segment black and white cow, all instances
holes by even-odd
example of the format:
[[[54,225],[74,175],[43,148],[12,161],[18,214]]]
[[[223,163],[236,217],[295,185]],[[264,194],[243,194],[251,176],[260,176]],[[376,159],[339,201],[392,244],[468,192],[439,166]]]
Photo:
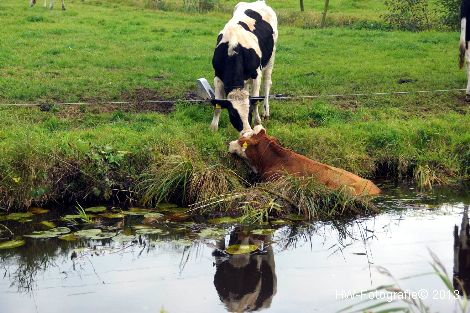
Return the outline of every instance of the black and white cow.
[[[468,49],[468,43],[470,40],[470,26],[467,22],[470,15],[470,0],[462,0],[460,10],[461,23],[460,46],[459,64],[461,69],[463,67],[466,61],[467,72],[467,76],[468,82],[467,80],[466,96],[468,100],[470,97],[470,55]]]
[[[54,0],[50,0],[50,4],[49,7],[52,11],[54,4]],[[31,7],[35,5],[36,4],[36,0],[31,0],[30,3],[30,5]],[[65,4],[64,0],[62,0],[62,10],[65,10]],[[44,0],[44,7],[47,7],[47,0]]]
[[[215,108],[211,129],[217,130],[222,107],[227,108],[232,125],[242,134],[252,130],[250,125],[252,114],[255,118],[255,125],[260,124],[261,120],[256,102],[250,103],[249,96],[259,97],[262,80],[264,80],[264,117],[269,118],[269,94],[272,82],[271,77],[274,63],[276,44],[278,36],[277,25],[277,17],[272,8],[266,5],[265,1],[257,1],[252,3],[241,2],[236,5],[232,18],[219,34],[212,62],[215,72],[214,86],[216,99],[227,99],[223,101],[213,101]]]

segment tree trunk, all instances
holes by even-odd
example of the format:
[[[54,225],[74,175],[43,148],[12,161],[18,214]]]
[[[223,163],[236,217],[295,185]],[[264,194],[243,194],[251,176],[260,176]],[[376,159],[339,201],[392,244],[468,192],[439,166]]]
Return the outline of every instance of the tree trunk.
[[[300,0],[300,8],[303,13],[304,10],[304,1],[302,0]]]
[[[323,13],[322,14],[321,27],[325,27],[326,23],[326,17],[328,9],[329,4],[329,0],[325,0],[325,4]]]

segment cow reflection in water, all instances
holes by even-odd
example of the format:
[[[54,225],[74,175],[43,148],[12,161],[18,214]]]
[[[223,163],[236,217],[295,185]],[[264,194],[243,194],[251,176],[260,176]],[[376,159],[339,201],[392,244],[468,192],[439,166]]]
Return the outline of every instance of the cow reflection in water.
[[[470,294],[470,234],[468,214],[468,206],[465,206],[460,231],[459,233],[459,227],[455,224],[454,231],[454,272],[453,281],[454,289],[458,291],[460,295],[464,295],[464,291],[468,298]]]
[[[221,240],[217,244],[218,249],[214,251],[215,263],[217,268],[214,278],[214,284],[221,300],[225,305],[229,312],[236,312],[255,311],[270,307],[273,297],[277,290],[277,280],[275,272],[275,265],[273,251],[271,245],[271,236],[261,235],[252,235],[239,230],[238,228],[231,232],[228,245],[241,244],[254,244],[260,246],[262,251],[250,254],[246,254],[229,256],[222,252],[226,249],[225,240]]]

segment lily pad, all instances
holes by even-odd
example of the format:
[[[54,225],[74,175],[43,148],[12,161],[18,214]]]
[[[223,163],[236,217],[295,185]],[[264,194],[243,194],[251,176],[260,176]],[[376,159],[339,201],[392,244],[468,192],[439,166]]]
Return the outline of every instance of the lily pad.
[[[68,214],[70,215],[66,215],[61,218],[67,220],[80,219],[81,217],[80,215],[76,215]]]
[[[210,228],[206,228],[199,232],[199,237],[204,238],[208,238],[217,239],[222,238],[225,236],[226,232],[224,229]]]
[[[117,233],[109,232],[101,232],[94,236],[90,237],[89,238],[89,239],[98,240],[109,239],[117,235],[115,234]]]
[[[75,232],[74,235],[81,237],[88,238],[90,238],[96,236],[102,232],[102,230],[100,229],[86,229]]]
[[[164,232],[163,230],[155,228],[141,228],[136,230],[136,234],[145,235],[162,234],[166,234],[169,232]]]
[[[153,228],[147,225],[133,225],[132,228],[136,230],[141,229],[146,229]]]
[[[121,243],[131,242],[136,239],[136,237],[132,235],[127,235],[125,234],[121,233],[111,238],[112,240],[116,242]]]
[[[71,232],[71,230],[67,227],[59,227],[51,229],[48,231],[60,234],[66,234]]]
[[[86,207],[85,212],[94,213],[101,213],[106,211],[106,207],[102,206],[98,206],[100,207],[93,207],[87,208]]]
[[[61,220],[68,221],[81,220],[84,216],[76,214],[69,214],[62,217]],[[90,219],[95,217],[95,215],[91,214],[86,214],[87,218]]]
[[[259,246],[255,245],[241,245],[235,244],[237,245],[231,245],[226,248],[226,252],[229,254],[234,255],[248,254],[253,252],[257,250]]]
[[[9,241],[1,242],[0,245],[0,250],[6,249],[10,249],[19,247],[24,245],[25,243],[25,241],[23,240],[11,240]]]
[[[218,217],[220,218],[216,218],[210,219],[209,218],[208,223],[213,224],[233,224],[239,222],[239,220],[238,218],[228,217]]]
[[[11,213],[7,215],[1,216],[0,215],[0,220],[7,220],[21,222],[21,223],[26,222],[30,222],[32,221],[31,217],[33,217],[33,214],[30,212],[27,212],[23,213]]]
[[[170,242],[173,243],[177,245],[190,246],[191,246],[193,242],[189,239],[179,238],[181,239],[174,240]]]
[[[99,214],[100,217],[102,217],[110,219],[119,219],[124,218],[124,214],[120,213],[102,213],[104,214]]]
[[[55,223],[54,223],[50,221],[43,221],[41,222],[40,223],[40,224],[48,228],[54,228],[56,227]]]
[[[142,216],[146,214],[150,213],[150,211],[146,209],[138,208],[130,208],[130,209],[126,211],[122,211],[122,214],[133,216]]]
[[[185,213],[175,213],[168,216],[168,220],[172,221],[173,222],[181,222],[186,220],[190,218],[190,215]]]
[[[58,228],[53,228],[49,230],[43,231],[35,231],[28,235],[23,236],[26,237],[37,239],[43,239],[54,238],[64,234],[70,233],[70,229],[66,227],[56,227]]]
[[[156,206],[160,209],[171,209],[178,208],[178,205],[170,203],[161,203]]]
[[[275,225],[286,225],[290,224],[290,222],[285,220],[279,219],[275,220],[270,221],[270,224]]]
[[[250,232],[253,234],[256,235],[272,235],[275,231],[275,229],[257,229]]]
[[[42,208],[36,207],[32,207],[28,209],[29,212],[35,214],[44,214],[49,212],[49,210]]]
[[[58,237],[60,240],[69,241],[74,241],[78,240],[79,236],[78,238],[75,234],[65,234],[67,235],[63,235]]]
[[[156,218],[156,219],[160,218],[164,216],[163,214],[154,212],[151,212],[146,214],[145,213],[144,218]]]

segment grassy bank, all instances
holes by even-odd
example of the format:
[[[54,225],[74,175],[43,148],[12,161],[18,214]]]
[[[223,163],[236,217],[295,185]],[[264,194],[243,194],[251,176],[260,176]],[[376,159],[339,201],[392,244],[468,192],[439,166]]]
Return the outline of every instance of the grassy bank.
[[[237,191],[256,181],[241,162],[227,153],[227,143],[237,136],[224,114],[218,133],[209,132],[212,109],[203,105],[179,103],[174,107],[157,107],[163,114],[139,102],[131,107],[98,105],[99,101],[120,100],[168,99],[192,96],[197,77],[212,78],[211,57],[217,34],[228,18],[228,13],[214,12],[203,14],[152,10],[108,2],[71,2],[66,12],[46,10],[39,6],[32,9],[17,1],[7,0],[0,3],[0,16],[5,29],[0,35],[0,102],[35,102],[92,101],[94,106],[53,106],[44,111],[34,108],[0,107],[0,207],[7,209],[26,207],[33,202],[62,201],[101,201],[112,199],[139,201],[152,194],[150,187],[162,182],[162,169],[170,168],[175,159],[186,158],[190,165],[181,177],[223,178],[204,198],[185,199],[181,192],[199,180],[174,180],[149,197],[149,203],[158,195],[187,205]],[[468,106],[460,92],[392,96],[319,98],[315,100],[272,102],[272,119],[265,124],[270,134],[279,138],[283,145],[312,158],[368,177],[387,176],[400,181],[411,181],[426,186],[468,178],[470,134]],[[457,69],[455,48],[459,34],[442,32],[413,33],[333,28],[322,30],[282,26],[273,80],[273,93],[296,94],[327,94],[388,91],[393,90],[428,90],[448,88],[462,88],[465,84],[465,74]]]

